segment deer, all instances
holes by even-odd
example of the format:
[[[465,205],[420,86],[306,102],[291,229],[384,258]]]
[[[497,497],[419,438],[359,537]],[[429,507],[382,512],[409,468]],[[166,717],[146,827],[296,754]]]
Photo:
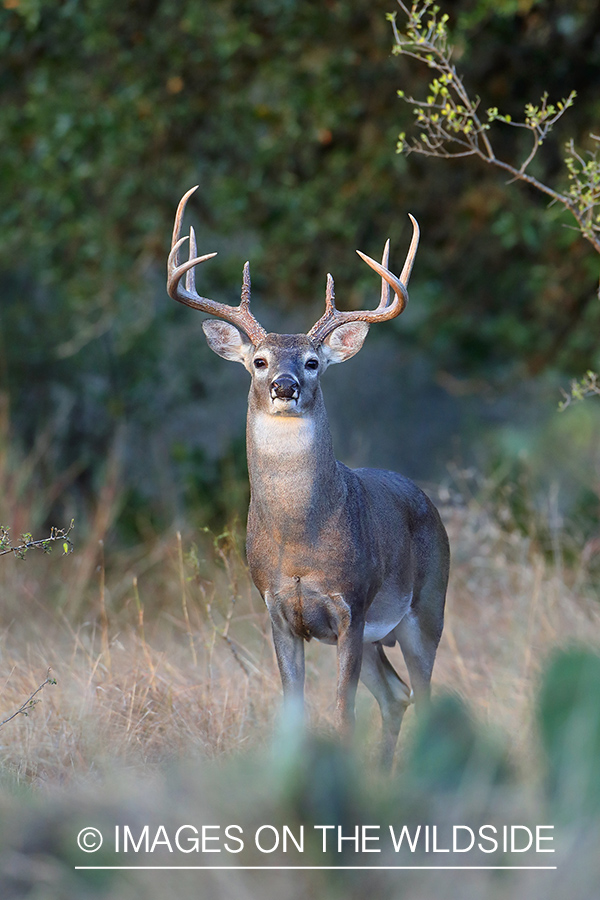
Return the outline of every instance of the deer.
[[[251,375],[247,414],[247,457],[250,488],[246,549],[250,574],[267,608],[282,686],[284,705],[303,704],[305,672],[304,643],[314,639],[337,646],[337,685],[335,723],[342,736],[353,733],[357,687],[359,678],[376,699],[382,716],[381,760],[384,767],[391,769],[404,712],[414,702],[418,713],[430,699],[432,671],[443,626],[450,557],[448,537],[435,505],[415,483],[398,473],[369,468],[350,469],[336,459],[319,379],[329,366],[350,360],[361,348],[371,325],[391,320],[402,313],[408,301],[407,288],[419,242],[419,225],[409,213],[414,232],[400,278],[388,269],[389,239],[385,245],[381,264],[357,250],[360,257],[382,278],[381,299],[375,310],[341,311],[336,308],[333,277],[327,274],[325,312],[306,334],[268,333],[250,311],[250,263],[244,265],[241,301],[236,307],[199,296],[195,284],[195,268],[217,254],[198,255],[194,229],[181,237],[185,207],[196,186],[184,194],[177,209],[168,264],[167,292],[173,300],[216,317],[201,323],[208,345],[219,357],[242,364]],[[400,645],[411,685],[397,674],[383,649]],[[180,247],[189,241],[189,259],[180,261]]]

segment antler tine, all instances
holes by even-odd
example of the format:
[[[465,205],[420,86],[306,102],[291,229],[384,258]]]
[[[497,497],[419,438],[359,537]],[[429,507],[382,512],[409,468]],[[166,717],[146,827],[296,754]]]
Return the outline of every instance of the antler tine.
[[[379,304],[378,309],[384,309],[389,305],[390,297],[390,287],[386,280],[382,278],[382,283],[380,304]],[[382,266],[387,269],[388,267],[390,242],[389,237],[385,244],[382,259]]]
[[[334,322],[340,314],[335,305],[335,293],[334,280],[331,274],[327,273],[326,290],[325,311],[323,315],[315,324],[308,333],[308,336],[318,343],[320,343],[329,331],[324,330],[330,322]]]
[[[251,290],[250,267],[249,261],[247,261],[244,266],[243,273],[243,281],[241,299],[241,306],[246,309],[248,309],[250,304]]]
[[[408,285],[417,251],[419,242],[420,232],[419,226],[417,221],[410,213],[408,214],[413,226],[413,233],[408,253],[400,276],[400,280],[406,287]]]
[[[182,197],[177,209],[174,225],[171,250],[169,254],[167,266],[168,273],[167,290],[172,298],[186,305],[230,322],[240,328],[256,346],[266,337],[266,331],[251,313],[249,308],[250,300],[250,286],[249,263],[244,268],[244,277],[241,302],[238,308],[202,297],[196,291],[194,270],[197,265],[217,255],[216,252],[197,257],[195,230],[190,227],[189,244],[189,259],[180,264],[179,249],[189,237],[180,237],[183,217],[188,199],[198,189],[196,185]],[[186,275],[184,287],[181,283],[182,275]]]
[[[191,266],[186,273],[186,279],[185,286],[188,293],[194,294],[196,293],[195,282],[195,268]],[[196,258],[197,248],[194,226],[190,226],[189,243],[189,259]]]
[[[177,210],[174,224],[172,240],[172,252],[177,251],[183,242],[180,238],[183,217],[189,197],[198,189],[198,184],[187,191],[180,201]],[[179,265],[179,254],[176,252],[172,261],[175,267]],[[171,257],[168,262],[171,263]]]
[[[331,278],[331,297],[329,290],[329,280],[332,276],[328,276],[328,290],[325,313],[309,331],[308,336],[319,345],[329,333],[342,324],[357,321],[361,321],[370,324],[387,321],[399,315],[405,308],[408,301],[407,287],[417,250],[419,239],[419,225],[411,214],[410,218],[413,225],[413,235],[402,273],[399,280],[388,268],[389,250],[389,239],[385,245],[381,264],[372,259],[360,251],[356,251],[361,258],[382,277],[382,287],[380,303],[375,310],[366,310],[341,312],[336,309],[333,296],[333,281]],[[396,295],[394,300],[389,304],[390,286]]]
[[[335,293],[334,280],[331,274],[329,273],[327,274],[326,297],[326,313],[329,311],[335,311]]]

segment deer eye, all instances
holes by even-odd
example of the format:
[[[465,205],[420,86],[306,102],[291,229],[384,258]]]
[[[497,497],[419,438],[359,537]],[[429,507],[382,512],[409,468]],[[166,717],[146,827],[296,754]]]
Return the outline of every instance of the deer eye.
[[[305,364],[305,368],[311,370],[315,370],[317,369],[319,365],[319,361],[315,358],[311,358],[307,360]]]
[[[253,364],[256,369],[261,369],[266,367],[267,366],[267,362],[264,358],[260,357],[258,357],[254,359]]]

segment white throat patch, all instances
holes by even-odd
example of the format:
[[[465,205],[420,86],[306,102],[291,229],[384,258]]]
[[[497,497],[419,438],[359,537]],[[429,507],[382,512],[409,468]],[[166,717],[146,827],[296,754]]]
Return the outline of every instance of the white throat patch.
[[[283,456],[293,456],[303,454],[313,446],[315,438],[315,425],[313,417],[289,416],[278,416],[265,413],[258,413],[251,422],[252,436],[257,449],[266,455]]]

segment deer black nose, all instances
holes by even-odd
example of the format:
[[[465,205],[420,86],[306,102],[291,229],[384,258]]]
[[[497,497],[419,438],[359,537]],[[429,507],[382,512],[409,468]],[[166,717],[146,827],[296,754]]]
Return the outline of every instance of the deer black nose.
[[[273,398],[290,400],[298,398],[300,386],[298,382],[293,376],[285,374],[277,377],[271,384],[271,395]]]

